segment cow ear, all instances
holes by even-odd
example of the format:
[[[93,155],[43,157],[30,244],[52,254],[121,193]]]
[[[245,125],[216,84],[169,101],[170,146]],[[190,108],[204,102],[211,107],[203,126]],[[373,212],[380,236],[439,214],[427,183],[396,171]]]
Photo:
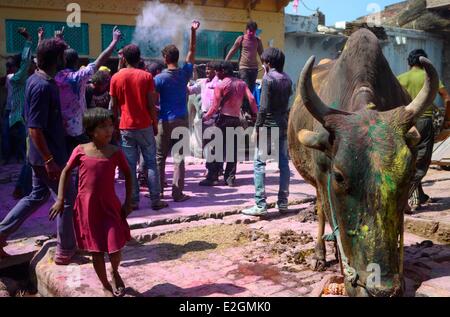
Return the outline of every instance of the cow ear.
[[[327,135],[322,133],[313,132],[308,130],[303,129],[298,132],[297,136],[300,143],[309,148],[316,149],[321,151],[324,152],[330,148],[330,144],[329,144]]]
[[[414,126],[406,133],[405,138],[406,142],[409,147],[414,147],[420,142],[421,136],[419,132],[415,126]]]

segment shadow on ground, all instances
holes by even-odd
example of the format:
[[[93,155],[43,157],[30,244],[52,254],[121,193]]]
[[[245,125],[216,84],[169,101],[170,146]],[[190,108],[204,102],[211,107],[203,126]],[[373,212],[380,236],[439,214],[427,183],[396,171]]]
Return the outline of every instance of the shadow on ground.
[[[176,285],[169,283],[162,283],[154,286],[146,292],[140,293],[135,290],[131,288],[127,288],[127,294],[131,296],[142,297],[202,297],[214,294],[221,294],[231,296],[247,291],[247,289],[230,283],[217,283],[205,284],[189,288],[182,288]]]
[[[203,251],[217,249],[217,244],[204,241],[192,241],[185,244],[180,245],[169,243],[162,243],[143,245],[139,249],[139,255],[149,255],[145,257],[136,257],[137,253],[123,253],[123,262],[120,266],[128,267],[173,260],[180,258],[187,253]]]

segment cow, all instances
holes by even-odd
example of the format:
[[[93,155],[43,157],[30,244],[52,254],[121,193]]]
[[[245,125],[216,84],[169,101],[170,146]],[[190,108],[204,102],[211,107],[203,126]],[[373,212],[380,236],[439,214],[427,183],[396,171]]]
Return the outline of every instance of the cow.
[[[415,156],[414,147],[421,137],[414,125],[416,120],[432,102],[438,89],[438,78],[436,70],[428,59],[420,58],[427,75],[427,79],[419,95],[413,100],[401,86],[392,72],[383,54],[377,37],[368,29],[360,29],[351,35],[341,55],[337,60],[318,66],[313,71],[314,55],[307,61],[301,73],[297,87],[297,94],[289,116],[288,132],[289,152],[295,167],[305,180],[316,188],[319,228],[313,263],[314,270],[321,270],[325,268],[326,253],[324,240],[325,216],[332,228],[345,278],[345,288],[349,296],[402,296],[404,290],[403,267],[403,231],[404,209],[407,205],[409,188],[415,167]]]

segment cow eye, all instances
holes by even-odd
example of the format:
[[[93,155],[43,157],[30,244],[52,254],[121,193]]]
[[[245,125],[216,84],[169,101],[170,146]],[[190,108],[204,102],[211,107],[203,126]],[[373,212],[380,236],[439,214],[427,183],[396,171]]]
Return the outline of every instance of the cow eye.
[[[334,178],[336,181],[336,182],[340,183],[344,183],[345,180],[344,177],[341,172],[334,170],[336,171],[333,171]]]

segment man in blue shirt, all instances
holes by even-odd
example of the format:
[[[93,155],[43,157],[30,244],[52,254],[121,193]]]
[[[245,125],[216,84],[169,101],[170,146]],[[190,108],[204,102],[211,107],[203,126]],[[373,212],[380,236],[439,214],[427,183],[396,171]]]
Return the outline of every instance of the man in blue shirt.
[[[3,220],[0,224],[0,258],[8,256],[3,249],[6,244],[6,238],[17,230],[23,222],[43,205],[49,199],[51,191],[57,195],[60,173],[68,159],[65,144],[64,130],[60,104],[59,92],[54,77],[57,72],[57,67],[62,64],[64,50],[68,47],[62,39],[53,38],[42,41],[38,46],[37,55],[39,70],[28,79],[25,92],[25,119],[30,137],[29,154],[28,158],[33,171],[33,188],[31,194],[19,201]],[[57,220],[57,248],[55,256],[55,263],[64,265],[69,263],[76,250],[76,245],[73,227],[73,206],[74,198],[72,186],[69,186],[66,196],[64,213]]]
[[[158,132],[156,140],[157,144],[157,162],[161,179],[161,184],[165,184],[165,166],[167,157],[172,148],[172,146],[181,139],[171,139],[172,131],[179,127],[184,127],[188,128],[187,109],[187,100],[188,96],[187,85],[193,73],[193,65],[195,60],[196,40],[196,32],[200,25],[199,21],[193,21],[191,28],[190,48],[186,58],[186,64],[180,69],[178,65],[179,57],[179,51],[177,47],[173,45],[166,46],[162,51],[162,55],[167,66],[167,69],[155,77],[155,82],[156,90],[160,96],[160,106]],[[185,169],[183,153],[174,153],[174,171],[172,189],[172,196],[175,202],[181,202],[191,198],[183,193],[185,173]],[[163,186],[160,190],[163,191]]]

